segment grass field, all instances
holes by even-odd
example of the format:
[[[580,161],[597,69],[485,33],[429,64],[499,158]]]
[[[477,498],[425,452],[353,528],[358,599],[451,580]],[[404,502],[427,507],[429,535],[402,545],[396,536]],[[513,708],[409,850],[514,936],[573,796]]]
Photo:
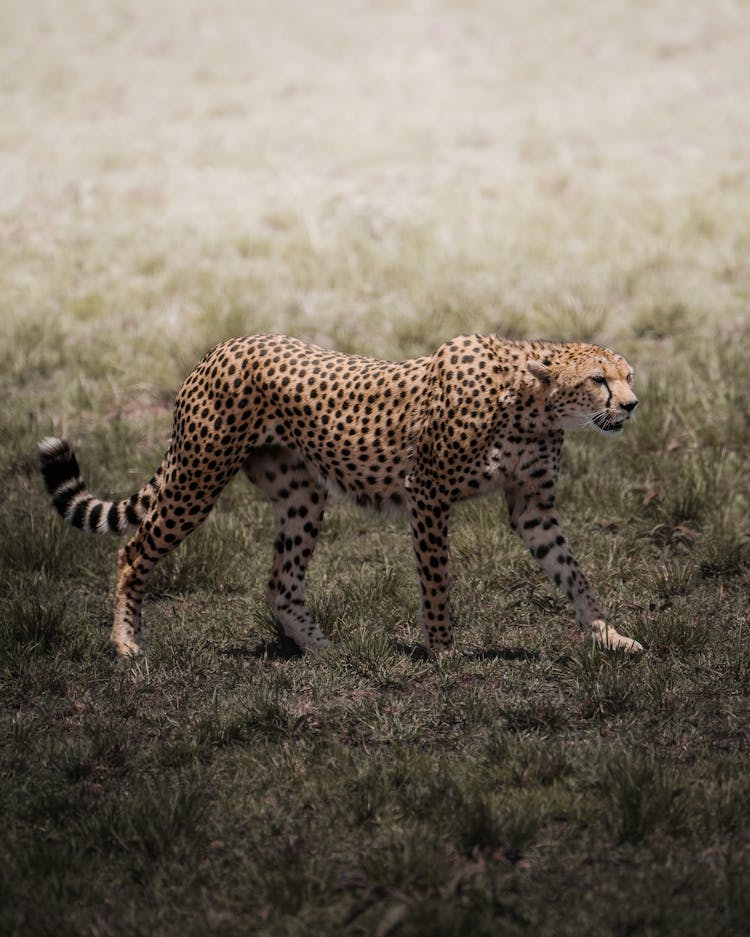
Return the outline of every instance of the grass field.
[[[750,915],[750,410],[747,403],[750,368],[750,6],[745,2],[383,2],[123,2],[3,0],[0,39],[0,701],[0,933],[10,935],[514,935],[744,935]],[[585,434],[567,440],[558,517],[614,624],[649,649],[639,661],[598,652],[580,640],[571,612],[509,532],[501,499],[461,505],[452,518],[453,612],[462,655],[432,663],[420,648],[415,577],[407,528],[333,500],[309,578],[310,604],[336,647],[315,659],[299,656],[279,640],[261,600],[271,547],[271,516],[262,498],[238,481],[228,488],[210,521],[157,571],[145,607],[147,655],[132,663],[114,662],[108,644],[117,543],[67,530],[49,508],[35,464],[35,440],[54,432],[73,441],[93,491],[124,497],[151,475],[169,439],[171,401],[186,371],[220,339],[266,329],[386,358],[422,353],[464,330],[599,341],[625,353],[637,369],[638,415],[616,442]]]

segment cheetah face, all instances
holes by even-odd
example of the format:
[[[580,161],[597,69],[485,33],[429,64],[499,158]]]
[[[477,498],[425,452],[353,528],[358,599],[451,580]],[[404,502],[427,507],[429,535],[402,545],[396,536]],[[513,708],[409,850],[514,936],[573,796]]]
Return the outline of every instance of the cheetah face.
[[[604,433],[619,434],[639,403],[633,389],[633,370],[623,357],[607,350],[596,348],[589,346],[588,353],[555,367],[545,368],[545,375],[549,388],[549,398],[564,428],[592,428]],[[530,361],[530,371],[542,379],[534,366],[538,363]]]
[[[619,433],[638,405],[638,400],[632,388],[633,370],[621,356],[611,354],[591,363],[583,375],[579,375],[570,397],[563,420],[567,425],[590,427],[604,433]]]

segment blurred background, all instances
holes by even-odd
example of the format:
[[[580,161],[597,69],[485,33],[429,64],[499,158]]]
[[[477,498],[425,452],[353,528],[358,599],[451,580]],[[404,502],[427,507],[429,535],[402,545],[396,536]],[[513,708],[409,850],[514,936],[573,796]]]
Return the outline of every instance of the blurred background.
[[[38,353],[38,322],[52,327],[60,345],[85,345],[117,367],[116,342],[139,378],[161,374],[171,391],[198,354],[226,335],[270,329],[377,355],[420,354],[460,330],[602,340],[632,349],[631,339],[661,342],[719,333],[746,334],[750,260],[750,7],[742,2],[511,2],[263,2],[168,0],[158,2],[3,0],[0,46],[0,235],[0,316],[8,339]],[[170,368],[163,353],[178,342],[180,363]]]

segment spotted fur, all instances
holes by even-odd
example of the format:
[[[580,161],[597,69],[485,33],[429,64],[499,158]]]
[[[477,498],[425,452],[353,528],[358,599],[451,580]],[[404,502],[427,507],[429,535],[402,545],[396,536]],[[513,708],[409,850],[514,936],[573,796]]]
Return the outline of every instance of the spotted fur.
[[[511,525],[550,579],[566,593],[585,632],[603,646],[637,652],[643,648],[608,625],[559,528],[553,511],[564,429],[589,426],[609,435],[620,431],[638,403],[632,389],[632,369],[621,355],[591,344],[504,340],[492,335],[459,336],[443,345],[432,355],[394,363],[325,350],[282,335],[258,335],[228,340],[212,349],[186,379],[176,399],[172,441],[154,477],[126,500],[108,503],[89,494],[74,455],[66,441],[47,437],[39,446],[43,474],[55,508],[72,525],[96,533],[137,530],[120,553],[112,640],[119,655],[138,654],[144,587],[157,561],[173,549],[204,520],[227,483],[241,471],[271,499],[276,527],[272,568],[266,591],[267,602],[286,634],[302,648],[317,649],[329,643],[305,607],[305,574],[318,538],[329,489],[342,490],[366,508],[403,510],[409,516],[421,590],[420,622],[431,653],[453,647],[448,600],[448,517],[454,502],[499,489],[506,494]]]

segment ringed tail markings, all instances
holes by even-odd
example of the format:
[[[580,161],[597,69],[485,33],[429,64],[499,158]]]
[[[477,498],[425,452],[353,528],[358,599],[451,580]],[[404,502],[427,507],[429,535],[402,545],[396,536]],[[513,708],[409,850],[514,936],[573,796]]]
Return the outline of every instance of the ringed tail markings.
[[[123,533],[137,526],[150,505],[153,486],[157,476],[128,498],[115,502],[98,498],[90,493],[83,478],[75,455],[67,441],[54,437],[46,437],[37,444],[43,477],[54,507],[66,522],[79,529],[96,534]]]

